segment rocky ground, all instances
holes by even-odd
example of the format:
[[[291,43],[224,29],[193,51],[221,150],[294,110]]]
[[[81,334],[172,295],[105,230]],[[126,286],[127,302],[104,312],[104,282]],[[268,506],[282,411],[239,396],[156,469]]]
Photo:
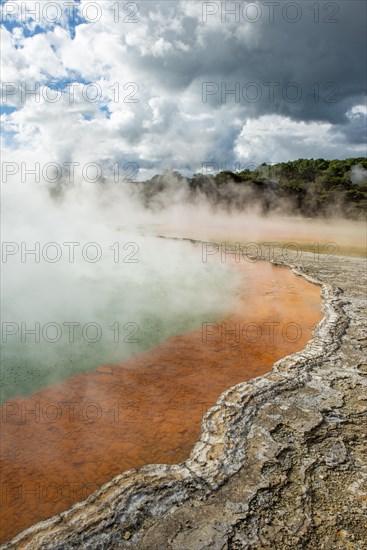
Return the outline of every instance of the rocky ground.
[[[367,549],[367,407],[366,262],[356,258],[304,254],[299,258],[284,258],[279,250],[273,259],[277,263],[290,264],[295,272],[321,284],[325,317],[315,330],[313,339],[302,352],[279,361],[268,375],[230,388],[204,417],[201,437],[186,462],[175,466],[150,466],[119,475],[86,500],[66,512],[32,527],[1,548],[66,550],[71,549],[221,550],[248,549],[276,550]]]

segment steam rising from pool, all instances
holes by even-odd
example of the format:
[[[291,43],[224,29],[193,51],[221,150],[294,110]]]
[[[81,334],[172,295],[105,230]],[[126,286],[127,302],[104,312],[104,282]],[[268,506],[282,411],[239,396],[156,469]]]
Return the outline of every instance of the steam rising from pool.
[[[224,264],[202,262],[201,253],[188,243],[165,240],[154,236],[156,230],[142,210],[120,190],[102,191],[97,187],[71,189],[61,201],[54,201],[42,186],[35,190],[20,184],[6,190],[7,212],[4,221],[6,228],[3,246],[3,291],[6,296],[2,312],[2,351],[3,357],[2,400],[19,394],[28,395],[39,387],[60,381],[83,370],[90,370],[102,364],[119,363],[133,355],[150,349],[163,339],[199,327],[205,320],[218,318],[231,308],[237,278]]]
[[[252,242],[261,239],[276,242],[311,240],[333,241],[339,244],[365,246],[364,224],[356,222],[324,222],[299,218],[262,217],[254,210],[230,213],[211,208],[202,201],[195,204],[176,200],[170,203],[171,195],[167,196],[167,206],[156,213],[145,209],[132,189],[121,184],[106,184],[78,183],[56,197],[45,183],[23,183],[14,175],[2,188],[3,213],[2,348],[3,364],[1,384],[2,400],[21,394],[28,395],[38,388],[64,379],[83,370],[90,370],[102,364],[119,363],[133,355],[150,349],[163,339],[198,327],[207,320],[214,321],[230,311],[236,292],[238,278],[228,265],[219,261],[203,262],[200,247],[195,248],[189,243],[157,238],[157,234],[207,240],[225,239]]]

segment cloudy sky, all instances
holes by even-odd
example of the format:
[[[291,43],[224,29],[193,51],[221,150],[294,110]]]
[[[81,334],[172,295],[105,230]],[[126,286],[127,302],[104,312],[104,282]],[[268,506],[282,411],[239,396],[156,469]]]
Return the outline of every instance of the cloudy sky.
[[[301,158],[342,158],[365,155],[366,127],[366,2],[362,0],[334,1],[203,2],[196,0],[120,1],[99,0],[9,1],[2,1],[2,145],[6,159],[63,163],[100,163],[111,177],[117,167],[141,178],[166,169],[176,169],[186,174],[201,170],[203,163],[211,162],[228,169],[266,162],[277,162]]]

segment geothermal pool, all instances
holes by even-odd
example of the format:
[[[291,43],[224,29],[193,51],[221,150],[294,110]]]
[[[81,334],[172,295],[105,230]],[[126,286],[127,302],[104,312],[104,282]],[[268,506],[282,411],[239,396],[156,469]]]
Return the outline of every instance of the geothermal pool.
[[[208,319],[219,318],[231,309],[239,280],[235,273],[217,261],[202,262],[201,253],[186,242],[174,242],[136,233],[129,236],[123,235],[113,227],[105,238],[92,236],[97,242],[89,246],[87,237],[75,250],[71,262],[70,252],[61,239],[56,242],[61,259],[56,262],[48,261],[57,250],[56,246],[40,243],[38,256],[22,252],[8,256],[2,270],[2,289],[5,297],[2,305],[1,374],[1,402],[19,395],[27,396],[42,387],[57,383],[83,371],[89,371],[105,363],[117,364],[135,355],[149,350],[166,338],[194,329]],[[99,247],[101,256],[99,262],[92,259]],[[35,243],[30,242],[27,248],[35,250]]]
[[[72,358],[66,369],[60,356],[60,373],[40,377],[36,382],[12,379],[2,409],[2,495],[1,540],[5,541],[27,527],[62,511],[86,497],[107,481],[124,471],[151,463],[176,463],[186,459],[199,436],[202,417],[223,391],[233,385],[268,372],[275,361],[286,355],[302,349],[310,338],[314,327],[322,318],[320,288],[293,274],[291,270],[262,261],[251,263],[243,259],[238,263],[229,258],[223,265],[218,257],[203,265],[200,246],[183,243],[178,245],[183,254],[181,265],[193,262],[190,270],[167,264],[179,286],[170,288],[155,274],[144,296],[157,292],[160,299],[146,309],[139,303],[140,332],[150,336],[136,347],[125,349],[105,342],[97,348],[96,358],[90,350],[85,358],[82,346]],[[121,299],[110,291],[108,305],[119,308]],[[36,363],[42,350],[41,346],[33,351]],[[57,366],[57,353],[64,352],[61,346],[51,358]],[[158,246],[167,253],[170,246],[162,241]],[[20,344],[8,354],[19,352]],[[139,289],[135,289],[132,296],[136,299]]]

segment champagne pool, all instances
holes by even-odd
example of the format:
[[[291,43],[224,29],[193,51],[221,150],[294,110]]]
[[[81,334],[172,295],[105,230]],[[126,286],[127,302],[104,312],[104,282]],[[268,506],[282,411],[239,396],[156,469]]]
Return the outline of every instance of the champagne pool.
[[[2,309],[2,342],[1,401],[18,396],[28,396],[38,389],[64,380],[79,373],[92,370],[102,364],[115,364],[151,349],[164,339],[192,330],[208,319],[217,319],[231,309],[240,277],[219,262],[203,262],[200,254],[188,243],[167,241],[139,236],[134,238],[116,263],[114,250],[109,250],[108,243],[104,248],[106,258],[96,263],[88,263],[79,257],[79,262],[69,263],[67,258],[56,264],[29,262],[17,264],[17,273],[5,267],[3,273],[3,291],[6,296]]]
[[[65,264],[43,266],[26,264],[12,277],[6,277],[3,283],[12,299],[6,302],[4,319],[20,329],[2,344],[5,361],[2,382],[2,497],[1,540],[5,541],[35,523],[65,510],[123,471],[151,463],[176,463],[186,459],[199,436],[202,416],[226,388],[270,371],[275,360],[302,349],[310,338],[314,327],[322,319],[320,288],[293,274],[290,269],[275,266],[267,262],[220,262],[220,256],[203,263],[200,244],[151,238],[139,238],[139,263],[116,263],[111,261],[73,266]],[[40,342],[35,342],[34,323],[40,324]],[[19,280],[30,282],[19,293]],[[76,327],[71,339],[70,326]]]

